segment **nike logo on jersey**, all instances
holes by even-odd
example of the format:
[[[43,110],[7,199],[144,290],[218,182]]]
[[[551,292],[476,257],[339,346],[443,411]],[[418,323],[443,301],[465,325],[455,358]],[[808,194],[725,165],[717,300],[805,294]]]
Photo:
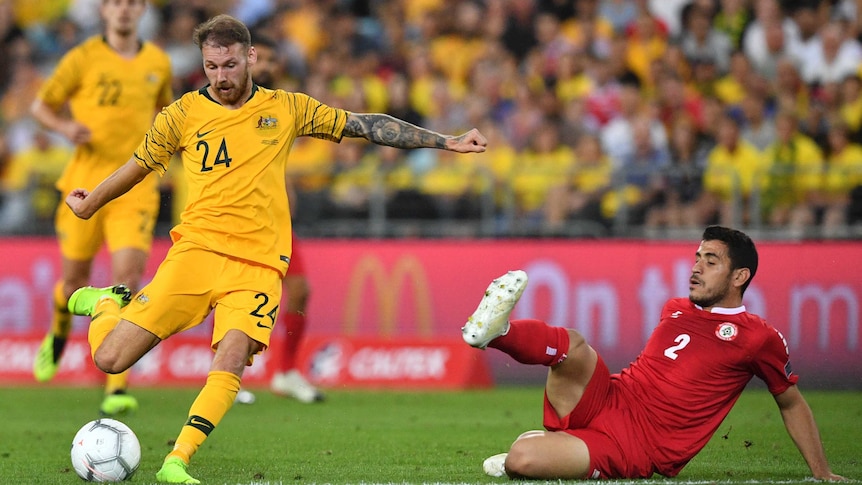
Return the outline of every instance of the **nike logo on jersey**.
[[[261,328],[270,329],[271,331],[272,327],[271,325],[269,326],[263,324],[259,322],[257,322],[257,326]]]
[[[672,318],[677,318],[683,314],[683,312],[681,311],[675,311],[669,316]]]
[[[201,138],[216,130],[214,129],[213,129],[206,132],[202,133],[198,130],[198,131],[196,134],[197,138]]]
[[[288,264],[290,263],[290,257],[282,255],[280,255],[279,259],[284,262]]]

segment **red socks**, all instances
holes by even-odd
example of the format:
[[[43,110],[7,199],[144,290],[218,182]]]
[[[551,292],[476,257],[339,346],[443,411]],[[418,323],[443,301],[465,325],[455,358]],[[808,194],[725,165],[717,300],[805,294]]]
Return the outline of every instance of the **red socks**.
[[[569,346],[569,334],[567,329],[549,325],[541,320],[526,319],[511,321],[508,334],[495,338],[487,346],[504,352],[520,363],[527,364],[539,364],[547,366],[552,366],[561,362],[566,358]]]
[[[296,367],[297,354],[304,334],[306,320],[304,314],[286,312],[282,314],[282,322],[284,325],[286,333],[286,338],[283,351],[282,366],[283,370],[288,371]]]

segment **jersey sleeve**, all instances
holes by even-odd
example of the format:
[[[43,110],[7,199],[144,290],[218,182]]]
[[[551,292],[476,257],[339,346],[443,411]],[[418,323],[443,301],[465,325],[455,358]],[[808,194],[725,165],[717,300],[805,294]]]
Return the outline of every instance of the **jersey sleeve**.
[[[186,116],[186,96],[164,108],[158,115],[152,126],[148,131],[133,155],[138,165],[144,168],[155,171],[162,175],[167,171],[172,155],[177,151],[182,137],[183,127]]]
[[[60,60],[51,76],[41,85],[36,97],[44,103],[55,110],[61,108],[63,105],[79,87],[81,81],[83,56],[80,48],[75,48],[70,51]]]
[[[760,349],[755,351],[755,358],[752,363],[754,374],[765,382],[770,392],[774,395],[781,394],[798,381],[798,376],[792,372],[786,341],[779,331],[770,327],[767,331],[767,336]]]
[[[303,93],[288,93],[288,102],[294,108],[297,136],[309,136],[336,142],[340,142],[349,112],[328,106],[313,98]]]

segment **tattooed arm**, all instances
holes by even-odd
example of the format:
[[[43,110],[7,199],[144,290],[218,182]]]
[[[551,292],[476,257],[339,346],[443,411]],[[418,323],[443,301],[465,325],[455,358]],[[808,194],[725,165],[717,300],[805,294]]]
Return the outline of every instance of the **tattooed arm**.
[[[386,114],[362,114],[352,113],[348,118],[343,131],[343,136],[364,138],[376,144],[408,149],[413,148],[436,148],[465,153],[472,152],[484,152],[488,141],[478,130],[473,129],[459,136],[453,136],[443,135],[414,125]]]

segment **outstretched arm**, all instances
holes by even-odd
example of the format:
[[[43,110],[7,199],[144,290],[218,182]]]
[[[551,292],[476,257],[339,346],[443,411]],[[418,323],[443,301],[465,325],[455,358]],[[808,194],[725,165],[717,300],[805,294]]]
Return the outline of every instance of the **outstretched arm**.
[[[832,472],[827,461],[818,430],[812,411],[795,384],[781,394],[774,396],[780,410],[786,429],[808,465],[815,479],[835,481],[844,481],[844,478]]]
[[[124,194],[141,181],[149,174],[149,170],[138,165],[133,158],[106,178],[91,192],[81,188],[73,190],[64,201],[79,218],[88,219],[99,209],[112,200]]]
[[[443,135],[427,129],[419,127],[386,114],[362,114],[352,113],[348,118],[343,132],[343,136],[364,138],[376,144],[408,149],[415,148],[435,148],[464,153],[477,152],[484,152],[487,142],[484,136],[475,128],[459,136],[453,136]]]

